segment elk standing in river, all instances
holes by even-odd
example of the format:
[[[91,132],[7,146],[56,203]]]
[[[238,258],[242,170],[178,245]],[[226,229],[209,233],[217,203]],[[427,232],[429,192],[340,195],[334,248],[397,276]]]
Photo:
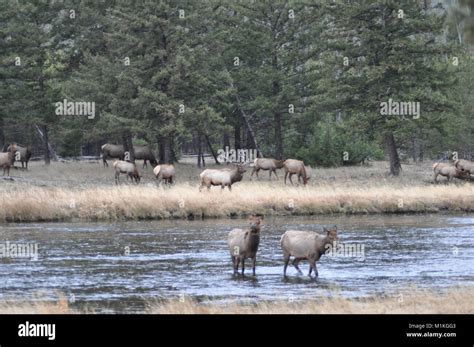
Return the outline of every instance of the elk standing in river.
[[[324,255],[330,246],[334,246],[338,239],[337,234],[337,227],[334,226],[329,229],[323,228],[326,235],[321,235],[311,231],[287,230],[282,236],[280,242],[284,257],[284,267],[283,272],[286,277],[286,270],[291,256],[294,257],[293,265],[299,274],[303,274],[299,268],[298,265],[301,260],[307,260],[310,265],[308,276],[311,276],[313,269],[317,278],[318,274],[316,263],[322,255]]]
[[[249,220],[250,222],[250,230],[234,229],[228,234],[228,245],[233,266],[234,274],[238,274],[239,263],[242,267],[242,275],[244,275],[245,267],[245,259],[252,259],[252,264],[253,274],[255,277],[256,261],[256,257],[260,241],[261,219],[253,215]]]

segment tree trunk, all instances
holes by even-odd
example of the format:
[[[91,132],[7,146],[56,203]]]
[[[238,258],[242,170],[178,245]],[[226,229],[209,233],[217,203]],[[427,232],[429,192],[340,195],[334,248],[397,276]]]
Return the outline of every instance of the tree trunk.
[[[49,138],[47,125],[42,125],[41,127],[34,123],[34,127],[40,136],[42,143],[44,151],[44,153],[45,165],[49,165],[52,157],[55,160],[57,160],[57,156],[55,152],[49,142]]]
[[[242,106],[241,100],[239,95],[236,91],[235,97],[237,102],[237,105],[241,114],[243,120],[247,129],[248,129],[250,135],[253,142],[253,148],[257,149],[257,154],[259,157],[263,157],[263,154],[258,146],[255,134],[249,122],[248,118],[249,118],[245,112]],[[234,88],[234,84],[231,84],[231,87]]]
[[[132,135],[130,130],[128,129],[127,129],[122,132],[122,141],[125,155],[124,159],[127,161],[134,163],[135,161],[134,150],[132,142]]]
[[[176,154],[174,148],[174,136],[172,135],[169,139],[169,162],[170,164],[176,162],[177,160]]]
[[[204,161],[202,150],[202,137],[200,133],[198,133],[197,138],[198,155],[197,156],[197,164],[198,168],[201,168],[203,166],[205,166]]]
[[[419,137],[419,132],[420,131],[416,130],[412,132],[412,157],[414,162],[417,162],[422,160],[421,147],[421,141]]]
[[[241,148],[241,130],[240,125],[236,124],[234,127],[234,146],[236,151]]]
[[[279,105],[275,105],[276,109],[274,111],[274,131],[275,139],[274,137],[275,145],[275,159],[282,159],[283,155],[283,146],[282,125],[283,127],[282,120],[282,115],[278,109]],[[280,92],[280,86],[279,81],[273,79],[272,84],[272,94],[276,100]],[[276,50],[272,52],[272,67],[275,72],[278,70],[278,59],[277,55]]]
[[[282,116],[279,112],[275,112],[274,118],[275,134],[275,158],[281,160],[283,157],[283,147],[282,126]]]
[[[400,162],[400,161],[397,150],[395,139],[392,131],[388,131],[385,135],[385,144],[390,163],[390,174],[394,176],[398,176],[402,168]]]
[[[48,128],[45,124],[44,126],[42,126],[43,139],[43,143],[44,157],[45,165],[50,165],[51,161],[51,158],[49,144],[49,137]]]
[[[208,135],[205,135],[205,138],[211,153],[214,159],[216,164],[219,165],[220,165],[220,162],[218,161],[217,154],[214,150],[211,143],[210,139]]]
[[[167,136],[161,136],[158,138],[159,150],[159,164],[169,164],[173,162],[173,152],[171,148],[171,142],[169,137]]]
[[[4,121],[3,116],[0,116],[0,149],[4,147],[5,143],[4,126]]]
[[[227,148],[231,149],[230,148],[230,137],[228,133],[226,131],[223,135],[223,146],[224,150]]]

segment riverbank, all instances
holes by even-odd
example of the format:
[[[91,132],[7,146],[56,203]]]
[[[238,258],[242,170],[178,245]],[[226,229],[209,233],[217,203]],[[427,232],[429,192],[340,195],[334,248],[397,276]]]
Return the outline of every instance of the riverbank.
[[[441,293],[431,291],[411,290],[393,295],[368,297],[351,299],[336,296],[331,298],[324,298],[300,301],[296,299],[292,300],[268,301],[257,303],[234,303],[226,304],[209,302],[201,303],[193,299],[189,298],[151,302],[143,313],[148,314],[474,314],[474,288],[470,287],[451,288]],[[71,307],[65,297],[60,297],[57,301],[31,302],[18,302],[14,301],[0,302],[0,314],[68,314],[95,313],[94,306],[83,310]]]
[[[39,188],[20,189],[1,193],[0,199],[0,222],[68,221],[75,220],[108,221],[113,220],[130,220],[184,218],[191,219],[233,217],[243,216],[258,213],[265,215],[307,215],[330,214],[427,213],[446,212],[474,212],[474,186],[467,184],[461,185],[419,186],[399,188],[387,187],[335,187],[331,186],[285,187],[272,187],[250,182],[236,185],[232,192],[227,191],[221,192],[219,188],[215,188],[210,192],[204,191],[200,193],[196,186],[182,185],[164,189],[149,185],[135,186],[101,187],[82,189],[60,188]]]
[[[310,182],[306,187],[284,185],[281,170],[279,180],[269,181],[266,174],[258,180],[250,180],[251,166],[242,181],[235,183],[231,192],[214,187],[209,191],[199,192],[197,179],[201,170],[190,164],[177,164],[177,183],[170,188],[158,187],[150,168],[141,170],[142,182],[137,186],[122,178],[123,184],[116,186],[113,182],[113,169],[103,167],[98,163],[68,163],[54,163],[49,167],[34,162],[28,171],[14,170],[13,180],[0,180],[0,222],[71,221],[76,220],[99,221],[161,219],[192,219],[238,217],[258,213],[266,215],[376,214],[387,213],[401,213],[474,212],[474,186],[471,182],[455,180],[447,184],[442,177],[440,183],[433,185],[431,163],[416,165],[406,165],[401,176],[392,178],[386,174],[387,162],[377,162],[367,167],[313,168]]]
[[[156,314],[449,314],[474,314],[474,288],[455,288],[441,294],[430,291],[416,291],[412,293],[404,293],[388,296],[375,296],[355,299],[351,299],[335,296],[337,297],[300,301],[272,301],[259,303],[255,305],[249,304],[232,304],[228,305],[202,304],[190,299],[170,301],[151,305],[147,313]]]
[[[99,221],[180,218],[215,218],[241,216],[257,213],[268,215],[310,215],[339,213],[354,214],[398,213],[432,213],[441,211],[474,212],[474,185],[409,187],[396,189],[389,187],[348,188],[344,187],[304,187],[294,188],[282,187],[274,188],[248,183],[236,186],[232,192],[220,192],[219,188],[200,193],[196,187],[182,185],[168,189],[158,188],[154,186],[125,186],[82,189],[52,188],[34,188],[3,193],[0,199],[0,222],[64,221],[77,219]]]

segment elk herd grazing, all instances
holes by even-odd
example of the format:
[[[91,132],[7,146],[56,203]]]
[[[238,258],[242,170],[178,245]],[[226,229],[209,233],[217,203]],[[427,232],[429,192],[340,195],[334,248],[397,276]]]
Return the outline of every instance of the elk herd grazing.
[[[280,243],[283,255],[283,274],[286,278],[286,272],[290,257],[294,257],[292,264],[301,276],[302,273],[298,265],[300,261],[305,260],[310,264],[308,276],[311,277],[313,271],[316,278],[318,274],[316,263],[331,247],[336,247],[338,240],[336,225],[329,228],[323,228],[325,235],[318,234],[312,231],[288,230],[281,236]],[[247,230],[239,229],[234,229],[229,232],[227,242],[229,250],[234,274],[237,276],[240,264],[241,270],[241,274],[244,275],[245,269],[245,259],[252,259],[252,272],[254,277],[256,274],[256,262],[258,249],[260,244],[261,224],[261,220],[260,216],[252,216],[249,218],[250,226]]]
[[[293,185],[293,176],[296,175],[299,184],[306,185],[311,177],[311,167],[305,165],[303,161],[295,159],[278,160],[271,158],[256,158],[251,165],[252,169],[250,180],[255,176],[259,178],[259,171],[268,171],[270,182],[273,174],[278,180],[277,170],[282,169],[284,173],[284,183],[286,186],[288,180]],[[137,184],[142,180],[137,165],[129,160],[129,154],[124,150],[124,146],[107,143],[101,146],[101,156],[104,168],[109,166],[107,160],[114,159],[113,166],[116,185],[120,183],[120,175],[124,174],[129,179]],[[234,183],[242,181],[246,168],[244,164],[239,164],[221,169],[204,169],[199,176],[199,191],[206,187],[208,191],[213,186],[220,186],[222,191],[227,187],[230,192]],[[147,167],[148,162],[152,165],[155,178],[159,184],[163,183],[169,186],[175,182],[176,170],[173,164],[159,164],[149,146],[133,145],[133,159],[138,160],[143,160],[143,168]],[[438,162],[433,165],[434,180],[437,184],[439,176],[444,176],[448,182],[453,178],[472,180],[470,175],[474,175],[474,162],[462,159],[450,162]],[[0,166],[3,170],[3,175],[9,176],[11,167],[15,168],[14,161],[21,162],[22,169],[28,170],[28,164],[32,155],[31,146],[23,146],[13,143],[4,146],[0,158]]]
[[[294,159],[280,160],[269,158],[256,158],[253,163],[253,169],[250,178],[251,180],[254,174],[258,177],[259,170],[269,171],[269,177],[271,181],[272,172],[278,180],[277,169],[283,169],[285,173],[284,183],[286,184],[288,177],[291,184],[293,184],[292,176],[297,175],[299,183],[306,185],[310,177],[308,173],[308,169],[302,161]],[[199,176],[200,182],[199,191],[206,187],[208,191],[213,186],[220,186],[222,191],[227,187],[230,192],[232,189],[232,184],[239,182],[243,179],[244,174],[247,170],[243,164],[239,164],[234,167],[219,169],[205,169]],[[138,171],[136,164],[125,161],[127,156],[122,145],[117,145],[106,143],[101,148],[101,154],[104,167],[108,166],[107,159],[116,159],[113,164],[115,171],[115,183],[120,184],[120,174],[125,174],[132,182],[139,183],[141,177]],[[169,185],[173,184],[176,170],[173,164],[158,164],[151,150],[148,146],[134,146],[134,159],[144,161],[143,168],[147,167],[147,160],[153,167],[153,173],[159,184],[162,182]]]
[[[470,174],[474,174],[474,163],[467,160],[462,159],[460,160],[455,160],[453,164],[443,163],[438,162],[433,165],[434,175],[434,180],[435,184],[439,175],[446,177],[448,182],[453,178],[460,178],[458,179],[469,178]]]

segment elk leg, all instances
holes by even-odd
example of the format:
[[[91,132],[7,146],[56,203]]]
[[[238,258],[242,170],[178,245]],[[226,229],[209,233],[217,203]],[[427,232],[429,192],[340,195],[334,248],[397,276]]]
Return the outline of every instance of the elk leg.
[[[116,172],[115,175],[115,182],[117,186],[119,183],[119,177],[120,173],[118,172]]]
[[[286,272],[288,264],[290,259],[290,255],[288,254],[284,254],[284,268],[283,270],[285,278],[286,276]]]
[[[256,274],[256,270],[255,272],[256,268],[256,256],[252,259],[252,262],[253,276],[257,275]]]
[[[244,275],[245,267],[245,258],[242,258],[241,262],[242,264],[242,275]]]
[[[289,179],[292,185],[293,185],[292,178],[293,174],[291,172],[289,175]]]
[[[237,274],[238,272],[238,265],[239,261],[238,257],[234,256],[232,256],[231,259],[232,259],[233,269],[234,274]]]
[[[276,177],[277,181],[278,180],[278,176],[276,172],[276,169],[273,169],[273,172]]]
[[[315,276],[316,277],[318,277],[318,273],[316,265],[316,260],[309,260],[310,266],[310,270],[308,276],[309,276],[311,277],[311,273],[314,268]]]
[[[254,167],[250,176],[250,180],[251,179],[256,171],[256,168]]]
[[[293,265],[300,275],[302,275],[303,274],[298,265],[299,263],[302,259],[303,258],[295,258],[293,262]]]
[[[287,178],[288,174],[288,172],[285,172],[284,183],[286,185]]]

